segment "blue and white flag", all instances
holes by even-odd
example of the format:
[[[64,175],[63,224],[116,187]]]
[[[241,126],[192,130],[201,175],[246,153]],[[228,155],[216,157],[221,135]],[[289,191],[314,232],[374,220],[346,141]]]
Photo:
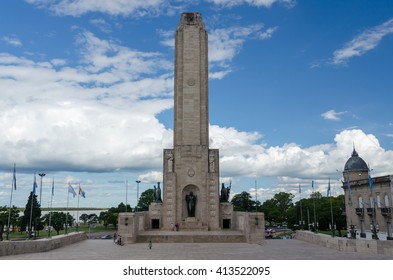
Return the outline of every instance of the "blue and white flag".
[[[80,195],[84,198],[86,198],[85,193],[79,185],[79,195]]]
[[[327,196],[330,196],[331,194],[331,189],[330,182],[330,178],[329,180],[327,192]]]
[[[68,192],[73,194],[73,196],[74,198],[77,194],[69,182]]]
[[[36,175],[34,173],[33,191],[32,190],[33,197],[35,195],[37,187],[36,179]]]
[[[348,174],[347,177],[347,181],[346,179],[347,185],[347,186],[349,194],[351,194],[350,179]]]
[[[368,179],[370,188],[371,191],[373,188],[373,181],[370,175],[368,175]]]

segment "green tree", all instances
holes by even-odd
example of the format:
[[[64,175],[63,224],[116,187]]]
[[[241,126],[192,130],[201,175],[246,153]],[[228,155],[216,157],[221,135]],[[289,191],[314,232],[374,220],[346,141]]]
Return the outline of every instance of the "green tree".
[[[37,195],[33,195],[32,191],[30,194],[24,210],[24,215],[25,216],[21,217],[21,221],[22,227],[27,231],[30,224],[30,216],[31,218],[31,226],[36,230],[41,230],[43,229],[43,225],[41,221],[41,208],[39,203],[37,199]],[[32,209],[31,205],[33,205]]]
[[[248,192],[244,191],[242,193],[238,194],[237,194],[232,198],[231,202],[234,207],[234,210],[237,211],[245,211],[249,212],[255,210],[256,205],[257,205],[255,201],[251,199],[253,198],[252,197]]]
[[[72,225],[74,221],[74,219],[68,212],[67,214],[63,212],[52,212],[51,216],[51,218],[49,213],[45,215],[44,214],[43,221],[44,223],[49,226],[49,218],[51,221],[51,227],[53,227],[57,233],[58,236],[60,232],[60,231],[65,229],[65,224],[67,220],[67,222],[68,226]],[[68,219],[67,217],[68,214]]]
[[[293,206],[293,202],[292,201],[294,197],[294,195],[290,193],[285,192],[281,192],[274,195],[273,199],[277,208],[279,213],[277,221],[281,224],[286,223],[287,223],[288,215],[288,210]]]
[[[293,202],[292,202],[294,195],[290,193],[284,192],[276,193],[273,198],[265,201],[262,205],[263,212],[265,213],[265,219],[269,224],[271,226],[275,224],[287,224],[288,222],[290,210],[293,206]]]
[[[109,224],[109,212],[107,211],[101,211],[98,218],[100,223],[102,223],[103,224],[105,228],[107,228]]]
[[[280,214],[275,202],[273,199],[268,199],[270,200],[266,200],[262,205],[262,212],[264,213],[265,219],[266,222],[269,223],[269,226],[272,226],[277,223],[277,220]]]
[[[97,218],[98,221],[102,222],[106,229],[111,224],[116,228],[117,226],[119,213],[121,212],[125,212],[125,205],[124,203],[120,203],[117,207],[111,207],[108,211],[104,211],[100,212],[100,214]],[[131,208],[128,204],[127,209],[131,209]],[[91,218],[94,219],[94,217]]]
[[[137,210],[140,211],[148,211],[149,207],[149,206],[154,200],[154,189],[147,189],[146,191],[142,192],[137,205]]]
[[[90,226],[90,224],[94,224],[98,223],[99,219],[97,215],[93,213],[94,214],[89,214],[88,217],[87,221]]]
[[[295,229],[306,229],[316,230],[313,228],[314,218],[314,203],[315,205],[315,215],[319,230],[323,230],[327,231],[331,229],[332,220],[331,216],[333,211],[333,219],[339,236],[341,236],[341,230],[346,228],[346,218],[344,214],[342,216],[344,204],[344,196],[340,195],[336,197],[323,197],[318,191],[309,197],[297,202],[288,211],[288,227]],[[300,210],[300,205],[302,206]]]
[[[126,212],[126,205],[124,203],[120,203],[117,207],[117,211],[115,211],[119,213],[123,212]],[[131,206],[128,203],[127,205],[127,212],[131,212],[132,210]]]
[[[16,226],[17,225],[17,221],[19,216],[19,212],[16,206],[11,207],[11,212],[8,210],[10,210],[9,207],[6,206],[0,207],[0,241],[4,240],[3,239],[3,233],[4,229],[8,226],[8,219],[10,214],[10,225]]]
[[[89,216],[88,214],[84,213],[80,216],[80,218],[79,219],[85,224],[88,222]]]

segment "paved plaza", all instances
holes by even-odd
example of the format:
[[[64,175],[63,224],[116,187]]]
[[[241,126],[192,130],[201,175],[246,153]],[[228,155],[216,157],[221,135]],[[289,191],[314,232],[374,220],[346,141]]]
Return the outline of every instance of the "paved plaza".
[[[151,250],[146,243],[129,244],[122,246],[116,245],[112,240],[106,239],[88,239],[77,243],[57,249],[41,253],[34,253],[6,256],[0,257],[0,260],[108,260],[214,260],[391,260],[393,257],[384,255],[344,252],[338,251],[295,239],[268,239],[264,245],[241,243],[154,243]]]

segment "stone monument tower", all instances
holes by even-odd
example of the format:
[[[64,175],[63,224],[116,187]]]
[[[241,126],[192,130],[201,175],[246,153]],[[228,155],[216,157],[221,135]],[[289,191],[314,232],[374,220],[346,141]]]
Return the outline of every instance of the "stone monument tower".
[[[174,104],[174,149],[165,149],[163,153],[163,196],[161,200],[161,190],[159,182],[154,189],[154,200],[149,206],[149,210],[144,212],[124,213],[119,213],[118,232],[126,243],[146,242],[150,241],[159,242],[238,242],[261,243],[264,239],[264,213],[237,212],[233,210],[233,205],[228,202],[230,186],[221,185],[221,191],[219,185],[219,149],[209,149],[208,87],[208,36],[203,23],[201,14],[196,12],[187,12],[182,14],[175,37]]]
[[[217,149],[209,149],[208,89],[208,37],[200,13],[188,12],[182,14],[176,33],[175,40],[174,119],[174,149],[164,149],[163,182],[165,188],[162,212],[162,227],[169,230],[176,224],[182,229],[203,230],[216,230],[220,228],[219,221],[219,155]]]

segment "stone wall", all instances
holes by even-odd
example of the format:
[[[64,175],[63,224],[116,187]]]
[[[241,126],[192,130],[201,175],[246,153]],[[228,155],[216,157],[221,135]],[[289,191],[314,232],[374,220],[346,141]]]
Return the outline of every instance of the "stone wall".
[[[31,253],[44,252],[59,248],[65,246],[87,239],[87,235],[83,231],[78,233],[71,233],[67,235],[55,236],[50,239],[27,240],[17,241],[4,241],[0,242],[0,256],[12,255],[21,254]]]
[[[393,241],[377,240],[365,240],[351,239],[336,237],[332,237],[328,235],[315,233],[308,231],[297,231],[295,237],[297,239],[315,244],[340,251],[349,252],[356,252],[376,254],[380,254],[388,256],[393,256]]]
[[[247,243],[261,244],[265,242],[265,237],[264,230],[265,226],[264,213],[244,212],[240,212],[234,211],[233,214],[233,229],[241,231],[245,237]]]

